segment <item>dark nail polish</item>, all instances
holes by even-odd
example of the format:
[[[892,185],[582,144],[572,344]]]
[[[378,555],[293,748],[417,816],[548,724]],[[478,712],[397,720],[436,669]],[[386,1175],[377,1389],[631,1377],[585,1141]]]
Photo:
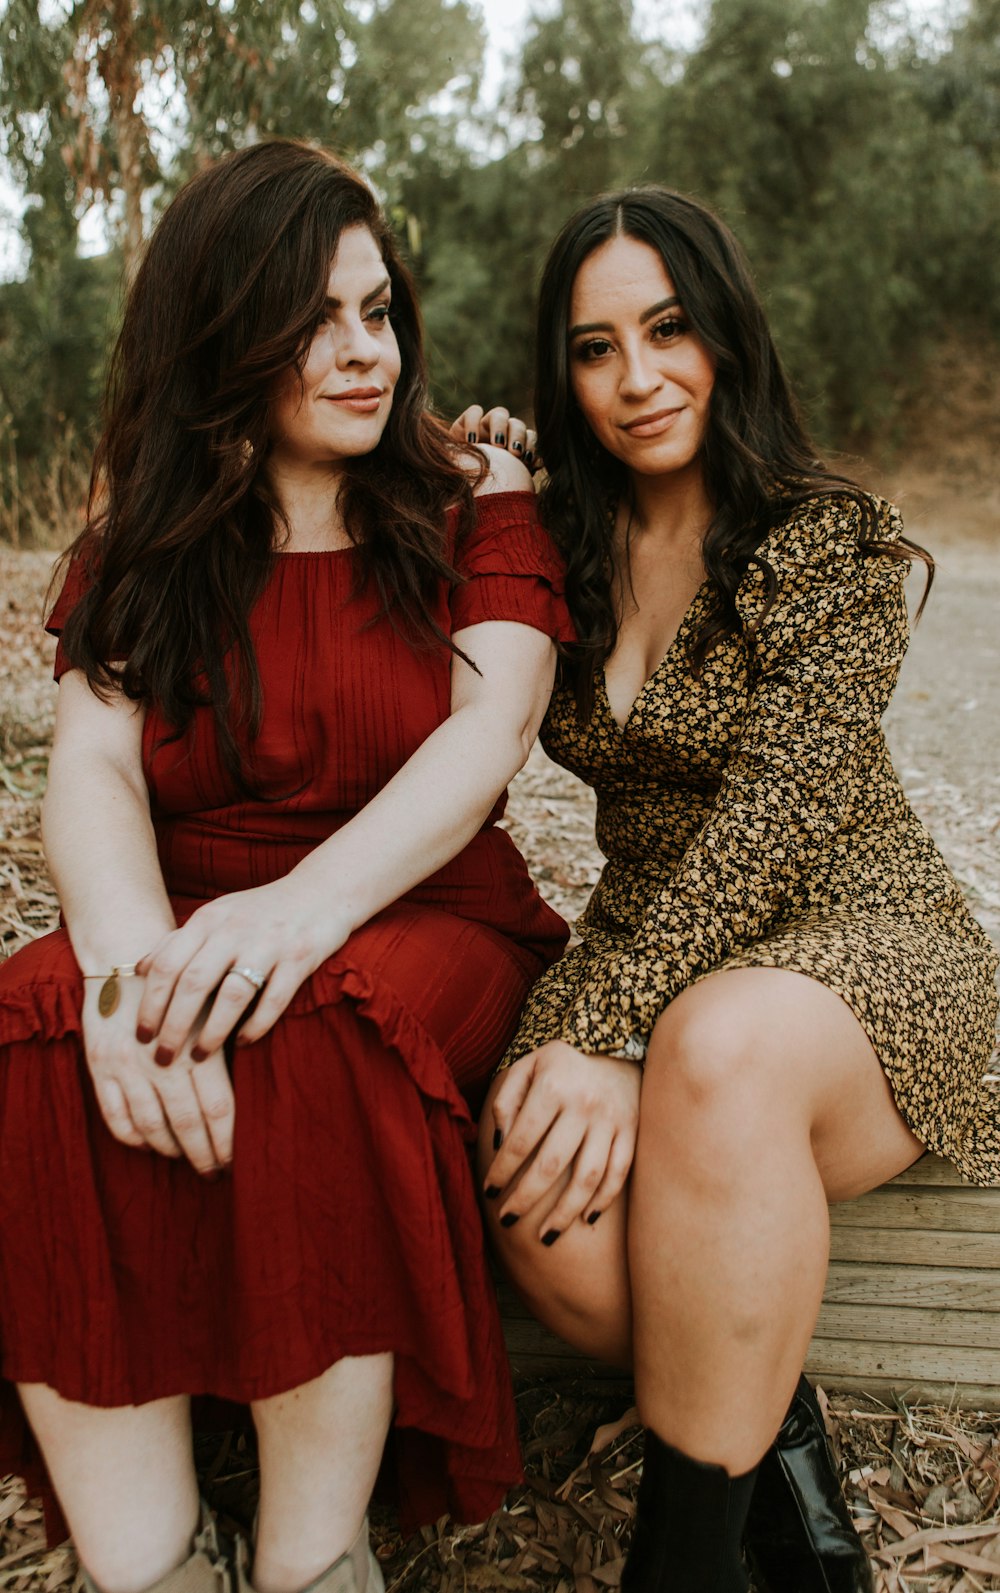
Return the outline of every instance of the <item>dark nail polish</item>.
[[[477,434],[471,431],[467,433],[467,438],[468,442],[473,443],[477,442]]]
[[[511,444],[511,450],[518,454],[524,454],[523,445],[518,441],[516,441]]]
[[[494,1151],[499,1150],[501,1146],[503,1137],[502,1130],[498,1128],[494,1131],[493,1141],[493,1147]]]
[[[596,1223],[602,1214],[600,1211],[594,1211],[586,1219],[587,1223],[592,1226]]]
[[[551,1229],[542,1237],[542,1243],[550,1248],[560,1236],[560,1230]]]
[[[138,1025],[136,1032],[137,1041],[141,1044],[148,1044],[153,1038],[153,1032],[147,1025]]]
[[[193,1062],[198,1063],[205,1061],[211,1053],[196,1045],[191,1051],[191,1058]]]
[[[519,1221],[519,1214],[509,1212],[500,1218],[500,1225],[506,1228],[510,1228]]]
[[[496,445],[503,447],[506,443],[506,434],[501,433],[496,436],[495,441]]]
[[[496,1199],[499,1195],[501,1191],[499,1186],[491,1185],[484,1190],[485,1198],[492,1200]]]
[[[154,1060],[156,1064],[162,1067],[168,1066],[172,1063],[175,1053],[171,1048],[162,1045],[157,1048],[154,1054]]]

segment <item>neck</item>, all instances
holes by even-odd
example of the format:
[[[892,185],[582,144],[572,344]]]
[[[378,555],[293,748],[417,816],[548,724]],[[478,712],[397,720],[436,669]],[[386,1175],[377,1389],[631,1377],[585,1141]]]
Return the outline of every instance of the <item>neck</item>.
[[[643,536],[674,545],[696,541],[700,547],[713,513],[713,507],[706,488],[700,465],[694,464],[690,468],[660,476],[632,475],[630,479],[632,529]]]
[[[286,551],[320,551],[347,545],[350,541],[343,525],[337,501],[342,472],[337,465],[327,462],[310,465],[280,461],[269,462],[268,481],[288,525],[288,536],[280,545]]]

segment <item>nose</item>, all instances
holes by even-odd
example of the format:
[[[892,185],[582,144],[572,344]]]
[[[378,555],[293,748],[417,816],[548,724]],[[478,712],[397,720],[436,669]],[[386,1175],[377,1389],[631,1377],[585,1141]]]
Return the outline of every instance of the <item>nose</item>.
[[[352,318],[342,327],[340,336],[337,341],[336,360],[338,368],[344,369],[357,368],[370,369],[378,362],[380,351],[378,342],[369,329],[365,321],[360,316]]]
[[[644,339],[623,349],[624,362],[620,387],[623,397],[640,401],[648,399],[657,389],[660,379],[653,356]]]

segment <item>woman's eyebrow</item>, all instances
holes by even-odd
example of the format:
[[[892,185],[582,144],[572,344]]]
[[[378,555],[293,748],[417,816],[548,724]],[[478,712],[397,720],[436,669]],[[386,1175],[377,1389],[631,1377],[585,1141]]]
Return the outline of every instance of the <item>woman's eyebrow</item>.
[[[379,284],[365,295],[361,301],[362,308],[366,306],[379,297],[392,285],[390,279],[387,275]],[[341,309],[344,301],[328,294],[326,301],[326,309],[331,310]]]
[[[639,323],[643,325],[657,315],[670,308],[679,307],[680,299],[675,295],[658,302],[639,315]],[[586,323],[577,325],[570,328],[568,336],[572,339],[580,335],[601,331],[614,331],[614,326],[610,321],[600,323]]]

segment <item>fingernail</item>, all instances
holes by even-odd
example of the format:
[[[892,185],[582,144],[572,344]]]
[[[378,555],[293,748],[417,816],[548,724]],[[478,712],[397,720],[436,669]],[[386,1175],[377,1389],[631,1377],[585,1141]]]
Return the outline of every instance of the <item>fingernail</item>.
[[[210,1054],[199,1045],[192,1048],[191,1053],[191,1058],[193,1062],[198,1063],[205,1061]]]
[[[252,1043],[249,1038],[240,1033],[235,1036],[233,1043],[236,1047],[245,1047]]]
[[[170,1048],[162,1045],[158,1046],[154,1054],[154,1060],[160,1067],[165,1067],[171,1064],[174,1058],[175,1052]]]
[[[137,1041],[141,1044],[148,1044],[153,1038],[153,1031],[146,1025],[137,1025],[136,1035]]]
[[[594,1211],[586,1218],[587,1224],[593,1226],[597,1222],[602,1214],[601,1211]]]
[[[511,444],[511,448],[515,453],[522,454],[523,452],[523,445],[518,441],[516,441]]]
[[[519,1221],[519,1214],[509,1212],[500,1218],[500,1225],[506,1228],[510,1228]]]
[[[491,1185],[484,1190],[486,1199],[494,1200],[501,1192],[499,1186]]]
[[[493,1142],[493,1148],[495,1151],[500,1149],[503,1137],[502,1130],[498,1128],[494,1131]]]
[[[205,1181],[214,1183],[220,1181],[223,1175],[221,1168],[216,1168],[201,1174]]]
[[[498,446],[505,446],[506,440],[506,434],[501,433],[496,436],[495,441]]]
[[[560,1236],[561,1230],[550,1229],[542,1238],[542,1243],[549,1247],[553,1245]]]
[[[477,434],[471,431],[467,433],[467,440],[471,443],[475,443],[477,440]]]

